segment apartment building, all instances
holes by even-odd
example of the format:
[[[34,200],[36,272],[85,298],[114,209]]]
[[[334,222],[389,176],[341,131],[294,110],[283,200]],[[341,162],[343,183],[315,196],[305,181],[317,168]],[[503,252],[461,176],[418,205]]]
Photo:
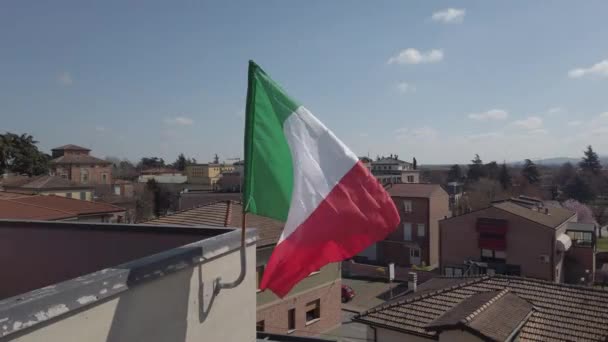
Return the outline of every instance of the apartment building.
[[[314,336],[337,328],[341,323],[341,279],[339,263],[334,263],[326,266],[313,273],[299,283],[282,300],[270,291],[257,291],[256,295],[257,311],[257,330],[265,333],[289,334],[300,336]],[[242,207],[240,202],[227,200],[211,203],[152,220],[144,223],[151,225],[171,225],[194,226],[202,225],[226,227],[239,227],[242,219]],[[283,229],[284,223],[272,219],[251,214],[247,214],[247,226],[256,228],[258,234],[256,274],[258,289],[266,265]]]
[[[89,155],[91,150],[80,146],[70,144],[52,149],[52,159],[49,163],[51,175],[62,177],[78,184],[86,185],[90,184],[94,185],[99,184],[112,184],[112,168],[110,162]]]
[[[383,184],[412,183],[420,183],[420,170],[414,169],[413,164],[402,160],[398,160],[398,155],[391,155],[387,157],[380,157],[371,162],[371,170],[374,177]]]
[[[450,216],[449,203],[449,197],[442,187],[436,184],[401,184],[389,184],[386,189],[397,207],[401,220],[399,226],[383,240],[371,246],[364,251],[359,256],[367,259],[372,262],[383,264],[393,262],[398,265],[407,266],[415,265],[420,266],[436,266],[439,262],[439,232],[438,221]]]
[[[195,164],[186,166],[186,170],[187,182],[191,184],[199,184],[208,186],[215,189],[217,183],[220,178],[222,173],[235,171],[235,166],[230,164],[214,163],[209,163],[207,164]]]
[[[486,208],[450,218],[440,221],[440,232],[441,268],[444,275],[451,276],[478,274],[502,274],[522,276],[556,282],[573,281],[580,284],[580,277],[584,274],[593,274],[594,266],[595,237],[593,225],[577,223],[577,213],[560,207],[544,206],[542,201],[526,198],[514,198],[508,200],[497,202]]]

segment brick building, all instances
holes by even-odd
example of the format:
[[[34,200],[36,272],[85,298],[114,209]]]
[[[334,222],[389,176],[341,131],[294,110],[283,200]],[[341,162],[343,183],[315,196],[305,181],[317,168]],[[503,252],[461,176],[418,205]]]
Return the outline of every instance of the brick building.
[[[62,177],[72,181],[78,184],[112,184],[111,163],[107,161],[94,157],[90,155],[90,149],[70,144],[52,149],[52,159],[50,162],[51,175]]]
[[[440,233],[441,267],[443,274],[449,276],[494,273],[522,276],[557,282],[567,281],[580,283],[580,278],[588,274],[593,276],[594,264],[595,238],[593,225],[577,223],[577,214],[564,208],[544,206],[540,200],[532,205],[533,201],[516,199],[497,202],[486,208],[440,221]],[[593,280],[587,278],[585,282]]]
[[[448,194],[438,184],[392,184],[386,188],[395,203],[401,218],[400,224],[388,237],[369,248],[359,255],[371,261],[384,264],[391,262],[404,266],[417,265],[436,266],[439,261],[439,236],[438,221],[450,215]]]
[[[264,332],[282,334],[291,334],[301,336],[314,336],[334,329],[341,324],[341,280],[339,264],[333,263],[321,268],[318,272],[314,272],[295,286],[282,300],[270,291],[258,291],[256,299],[257,305],[257,329]],[[241,203],[229,200],[211,203],[146,222],[144,224],[161,225],[173,225],[196,226],[201,225],[231,227],[239,227],[242,219],[242,208]],[[256,228],[259,236],[256,255],[257,261],[256,268],[258,288],[263,275],[265,267],[280,236],[283,229],[284,223],[269,218],[247,214],[247,227]]]

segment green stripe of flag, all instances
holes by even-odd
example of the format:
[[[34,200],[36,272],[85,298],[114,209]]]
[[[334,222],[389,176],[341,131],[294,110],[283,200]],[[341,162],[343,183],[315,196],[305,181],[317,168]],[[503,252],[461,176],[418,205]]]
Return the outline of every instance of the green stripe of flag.
[[[292,99],[254,62],[250,60],[249,65],[248,88],[246,110],[245,143],[245,173],[243,199],[245,211],[260,215],[285,221],[289,210],[293,185],[293,162],[290,150],[283,131],[283,122],[300,106]]]

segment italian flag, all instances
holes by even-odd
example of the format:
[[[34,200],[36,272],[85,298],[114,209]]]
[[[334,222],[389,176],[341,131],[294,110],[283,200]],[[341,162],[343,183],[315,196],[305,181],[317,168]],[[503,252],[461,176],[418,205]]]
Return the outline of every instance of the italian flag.
[[[284,221],[284,229],[266,267],[260,289],[270,288],[277,296],[283,297],[301,280],[328,263],[340,261],[355,255],[373,243],[382,239],[399,225],[399,215],[390,197],[353,152],[349,149],[307,109],[289,96],[256,64],[250,60],[249,66],[245,137],[245,152],[244,211]]]

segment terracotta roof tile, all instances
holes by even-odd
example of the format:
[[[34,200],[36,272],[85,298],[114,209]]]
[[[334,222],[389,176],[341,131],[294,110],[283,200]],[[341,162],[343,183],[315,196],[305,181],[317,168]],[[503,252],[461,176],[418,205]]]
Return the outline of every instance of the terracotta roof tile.
[[[569,210],[563,208],[549,207],[540,208],[540,211],[530,209],[509,201],[491,204],[492,206],[535,222],[552,228],[556,228],[571,218],[575,213]],[[546,215],[543,211],[547,209],[548,213]]]
[[[110,162],[88,155],[67,154],[54,159],[49,162],[55,164],[98,164],[107,165],[111,164]]]
[[[69,144],[65,145],[51,149],[54,151],[55,150],[77,150],[86,151],[90,151],[90,149],[79,146],[72,144]]]
[[[0,200],[0,219],[21,219],[44,220],[53,220],[71,218],[86,215],[120,212],[125,211],[125,209],[105,203],[85,201],[56,196],[51,196],[38,195],[36,196],[24,196]]]
[[[161,225],[169,224],[190,226],[205,225],[235,227],[240,227],[242,218],[242,207],[240,202],[232,201],[219,201],[172,214],[148,221],[142,223],[148,224]],[[247,214],[247,227],[256,228],[258,233],[258,245],[259,247],[276,243],[280,237],[285,223],[273,219],[251,214]]]
[[[606,340],[608,336],[608,291],[585,287],[553,283],[534,279],[496,275],[491,277],[462,278],[466,281],[434,291],[424,293],[372,309],[356,317],[356,320],[372,325],[376,324],[406,332],[413,332],[435,338],[437,332],[427,326],[475,294],[487,292],[509,290],[500,301],[495,301],[496,307],[490,306],[476,315],[469,325],[486,335],[498,340],[530,309],[530,304],[534,308],[528,319],[524,321],[518,336],[523,341],[551,340],[560,341],[591,341]]]
[[[393,184],[386,187],[387,192],[393,197],[401,197],[424,198],[428,198],[442,192],[447,196],[447,193],[442,189],[440,185],[436,184],[419,184],[399,183],[397,184]]]
[[[41,176],[32,177],[24,179],[20,179],[14,182],[5,183],[4,187],[8,189],[17,188],[36,190],[66,188],[86,188],[86,186],[79,185],[67,179],[57,176],[52,176],[47,175]]]

